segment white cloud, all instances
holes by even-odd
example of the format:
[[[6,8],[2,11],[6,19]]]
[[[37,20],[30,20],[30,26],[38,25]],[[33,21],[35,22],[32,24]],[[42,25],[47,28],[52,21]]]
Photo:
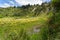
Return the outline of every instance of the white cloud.
[[[42,1],[43,0],[14,0],[20,5],[25,5],[29,4],[32,5],[37,4],[41,5]],[[9,2],[13,5],[11,5],[8,3],[4,3],[0,4],[0,7],[4,7],[4,8],[16,5],[14,2],[15,1],[10,0]]]
[[[17,2],[21,5],[25,5],[29,4],[32,5],[37,4],[41,5],[42,1],[43,0],[14,0]]]
[[[2,4],[4,5],[0,4],[0,7],[5,7],[3,8],[10,7],[10,5],[6,3]]]
[[[12,1],[9,2],[12,4],[14,4],[14,2]]]

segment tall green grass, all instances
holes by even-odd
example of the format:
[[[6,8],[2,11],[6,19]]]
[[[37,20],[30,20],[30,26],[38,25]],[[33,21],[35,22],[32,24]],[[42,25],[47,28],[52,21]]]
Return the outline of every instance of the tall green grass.
[[[21,18],[21,19],[15,19],[15,18],[0,18],[0,40],[44,40],[44,39],[47,40],[48,39],[48,24],[47,24],[48,23],[48,20],[51,17],[51,14],[47,15],[45,14],[44,15],[42,14],[41,16],[38,16],[38,17],[31,17],[31,18]],[[38,24],[40,28],[39,29],[40,29],[40,32],[37,33],[33,33],[34,32],[34,27],[38,27]],[[36,26],[37,25],[37,26]]]

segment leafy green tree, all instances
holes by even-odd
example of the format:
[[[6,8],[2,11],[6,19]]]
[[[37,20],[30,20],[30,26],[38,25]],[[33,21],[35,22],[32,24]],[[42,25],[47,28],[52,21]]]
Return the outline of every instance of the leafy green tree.
[[[56,38],[58,34],[60,29],[60,24],[59,26],[60,23],[60,19],[59,21],[60,17],[59,19],[60,15],[59,17],[60,13],[60,10],[59,12],[60,8],[60,4],[59,6],[60,2],[60,0],[52,0],[53,11],[53,15],[49,22],[49,40],[55,40],[55,38]]]

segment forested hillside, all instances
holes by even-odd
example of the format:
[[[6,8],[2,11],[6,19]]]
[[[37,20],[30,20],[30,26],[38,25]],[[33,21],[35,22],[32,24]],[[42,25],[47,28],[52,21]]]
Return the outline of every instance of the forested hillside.
[[[36,4],[38,5],[29,5],[31,4],[21,6],[19,7],[12,7],[4,8],[0,8],[0,17],[22,17],[20,16],[24,17],[22,16],[27,17],[29,17],[41,15],[43,13],[47,13],[47,15],[50,11],[51,13],[51,7],[50,3],[44,2],[46,3],[42,3],[42,5]]]

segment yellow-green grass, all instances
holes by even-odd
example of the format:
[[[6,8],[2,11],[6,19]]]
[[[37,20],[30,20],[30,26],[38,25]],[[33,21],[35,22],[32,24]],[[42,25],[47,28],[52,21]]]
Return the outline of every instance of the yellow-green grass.
[[[15,33],[17,35],[20,31],[22,29],[26,30],[31,29],[36,25],[38,26],[38,24],[41,25],[42,24],[46,24],[48,19],[49,19],[49,16],[45,15],[42,15],[38,17],[25,18],[22,18],[18,19],[12,18],[6,17],[8,18],[0,18],[0,39],[3,40],[7,39],[9,36],[10,35]]]

